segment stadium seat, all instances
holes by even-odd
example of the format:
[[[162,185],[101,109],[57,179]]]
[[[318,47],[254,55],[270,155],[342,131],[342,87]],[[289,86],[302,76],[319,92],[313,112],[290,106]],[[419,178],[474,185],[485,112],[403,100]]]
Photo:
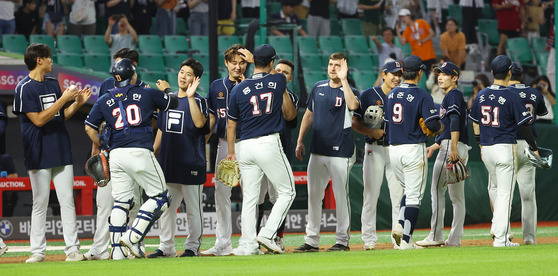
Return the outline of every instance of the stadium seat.
[[[160,37],[156,35],[139,35],[138,38],[138,48],[141,52],[143,54],[152,54],[150,55],[157,54],[162,55],[163,53],[163,48]]]
[[[531,47],[534,53],[542,52],[545,52],[546,50],[546,43],[547,37],[534,37],[536,38],[531,38]]]
[[[5,34],[3,35],[2,36],[2,40],[4,51],[11,53],[24,54],[28,46],[28,43],[24,35],[17,34],[13,35]]]
[[[197,53],[192,56],[192,57],[201,63],[204,69],[204,72],[209,72],[209,54]]]
[[[368,42],[370,47],[370,51],[373,53],[379,53],[379,50],[376,44],[372,39],[373,36],[371,36],[368,38]],[[382,37],[383,36],[377,35],[379,36],[375,36],[379,41],[381,43],[385,42],[384,41]],[[398,40],[398,38],[396,36],[394,40]]]
[[[289,36],[269,36],[268,39],[268,43],[275,48],[276,52],[281,54],[285,54],[287,53],[292,55],[293,51],[293,47],[292,42]]]
[[[318,54],[320,53],[318,49],[317,43],[315,38],[307,36],[307,37],[298,36],[297,38],[298,44],[299,53],[302,54]]]
[[[460,27],[461,25],[462,27],[462,12],[461,7],[460,5],[456,5],[452,4],[454,5],[448,5],[448,18],[451,18],[456,19]]]
[[[70,66],[79,68],[83,68],[84,64],[81,53],[80,55],[74,54],[60,53],[57,59],[57,63],[64,66]]]
[[[340,30],[341,28],[339,20],[337,16],[333,17],[330,17],[330,35],[333,36],[339,36],[340,34]],[[330,7],[330,10],[338,10],[336,9],[331,9]]]
[[[481,18],[484,19],[490,19],[495,18],[495,15],[493,15],[493,12],[491,4],[485,4],[483,8],[482,7]]]
[[[168,54],[164,55],[165,66],[167,70],[167,71],[176,72],[180,70],[180,65],[181,67],[182,62],[189,58],[190,57],[186,54]],[[204,70],[208,70],[206,69],[204,68]]]
[[[281,6],[281,2],[277,1],[267,1],[267,7],[268,16],[270,16],[274,14],[279,12],[280,11],[282,7]]]
[[[79,37],[74,35],[61,35],[57,36],[57,46],[60,53],[71,54],[75,54],[82,55],[83,53],[83,49],[81,41]]]
[[[200,80],[200,84],[198,87],[197,91],[201,96],[206,97],[208,94],[211,81],[210,83],[210,81],[208,72],[204,72],[201,77]]]
[[[349,54],[348,57],[348,63],[349,69],[357,71],[371,71],[375,69],[373,68],[377,68],[378,62],[376,58],[374,63],[374,61],[371,54]]]
[[[323,71],[326,66],[324,65],[323,60],[321,56],[316,54],[301,54],[300,57],[301,64],[302,66],[302,70],[307,71],[305,70],[314,71]]]
[[[172,90],[174,91],[178,91],[179,87],[178,86],[178,73],[176,72],[168,72],[167,71],[166,76],[167,81],[171,87]]]
[[[228,48],[235,44],[241,44],[240,38],[237,36],[233,35],[231,36],[219,36],[218,39],[218,50],[220,55],[223,55]]]
[[[517,37],[515,38],[508,38],[506,42],[507,46],[506,45],[506,50],[508,55],[512,60],[520,63],[524,66],[535,66],[536,62],[531,51],[527,38],[523,37]]]
[[[181,18],[176,18],[176,27],[175,31],[176,35],[180,35],[184,36],[189,35],[189,27],[187,23]]]
[[[200,52],[198,53],[207,54],[209,53],[209,40],[208,36],[190,36],[190,41],[191,49],[193,50],[197,50]]]
[[[412,53],[412,49],[409,43],[404,44],[406,45],[401,45],[399,39],[395,38],[394,41],[394,45],[398,47],[402,50],[403,54],[405,57],[411,55]]]
[[[46,45],[50,47],[52,52],[52,54],[53,60],[57,55],[57,50],[55,46],[54,38],[52,36],[48,35],[40,35],[36,34],[34,35],[30,35],[29,40],[30,43],[41,43]]]
[[[108,46],[104,40],[104,36],[100,35],[85,35],[83,38],[84,47],[87,53],[97,54],[101,54],[110,55],[110,50]]]
[[[319,43],[321,51],[323,55],[331,55],[332,53],[339,52],[344,52],[344,49],[343,42],[339,36],[320,36],[319,39]]]
[[[485,45],[497,46],[499,44],[500,38],[497,28],[497,19],[478,19],[477,34],[479,38],[479,42],[481,42]]]
[[[360,71],[356,71],[351,74],[352,77],[355,82],[356,87],[361,93],[365,90],[371,88],[374,84],[378,76],[378,75],[377,71],[367,70],[364,70]]]
[[[368,45],[367,38],[362,35],[346,35],[344,38],[344,43],[346,47],[348,54],[357,54],[359,53],[364,54],[368,54],[370,53],[370,49]]]
[[[187,41],[185,36],[175,35],[168,35],[163,38],[165,49],[168,53],[174,54],[179,53],[184,53],[189,52],[190,48]]]
[[[91,69],[91,70],[105,73],[110,72],[110,68],[111,64],[110,55],[102,54],[91,54],[87,53],[85,54],[84,55],[84,60],[85,68]]]
[[[165,67],[164,60],[162,55],[141,54],[139,57],[138,65],[138,69],[142,71],[159,72],[163,73],[166,72]]]
[[[362,20],[358,18],[346,18],[340,20],[341,24],[341,31],[343,35],[363,35],[362,24]]]
[[[140,71],[138,71],[138,76],[142,81],[147,82],[156,83],[159,79],[167,81],[166,80],[166,73],[160,72]]]
[[[303,71],[304,83],[308,94],[310,93],[316,82],[321,81],[319,80],[324,80],[328,79],[328,75],[320,71],[305,71],[307,70]]]
[[[539,66],[540,71],[541,75],[546,75],[546,71],[548,62],[549,52],[544,51],[542,52],[536,52],[535,55],[537,62],[537,63]]]

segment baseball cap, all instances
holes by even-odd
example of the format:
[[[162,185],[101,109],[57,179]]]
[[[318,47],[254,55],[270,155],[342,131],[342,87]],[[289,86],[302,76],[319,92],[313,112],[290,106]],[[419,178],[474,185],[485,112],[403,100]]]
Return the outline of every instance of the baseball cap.
[[[386,73],[389,72],[391,73],[400,72],[402,69],[401,63],[396,61],[391,61],[386,63],[385,63],[382,68],[382,72]]]
[[[414,71],[425,70],[427,69],[425,65],[423,64],[421,59],[417,56],[415,55],[411,55],[407,57],[406,57],[403,62],[404,66],[404,69],[408,71]]]
[[[493,74],[505,73],[511,69],[512,69],[512,62],[511,60],[508,56],[504,55],[500,55],[493,59],[492,63],[491,61],[491,66]]]
[[[521,65],[522,64],[520,64],[516,62],[512,62],[512,74],[515,75],[522,75],[523,73],[523,69]]]
[[[436,73],[443,73],[449,75],[459,76],[460,72],[460,70],[458,66],[451,62],[444,62],[440,67],[436,67],[433,71]]]
[[[133,62],[130,59],[124,58],[114,64],[111,69],[111,73],[115,80],[115,87],[124,87],[130,84],[131,80],[134,75],[136,68]]]
[[[410,10],[408,9],[404,9],[406,8],[400,10],[398,15],[401,16],[410,16],[411,14]]]
[[[255,62],[257,60],[266,63],[268,63],[277,58],[275,49],[270,45],[268,44],[262,44],[254,49],[253,56]]]

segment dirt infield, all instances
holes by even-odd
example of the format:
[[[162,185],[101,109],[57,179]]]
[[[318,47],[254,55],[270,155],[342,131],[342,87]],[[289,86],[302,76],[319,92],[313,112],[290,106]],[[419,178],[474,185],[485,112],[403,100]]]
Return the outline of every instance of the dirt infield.
[[[492,245],[493,240],[489,239],[485,239],[483,240],[462,240],[462,246],[488,246]],[[28,256],[19,256],[17,257],[0,257],[0,264],[15,263],[24,263],[28,258]],[[537,244],[543,244],[558,243],[558,237],[537,237]],[[64,261],[66,256],[64,255],[47,255],[45,261],[50,262],[55,262]],[[393,250],[393,245],[390,243],[380,243],[376,245],[376,250]],[[352,251],[363,251],[363,244],[351,244],[350,247]],[[320,246],[320,252],[325,252],[329,246]],[[291,253],[295,247],[286,247],[286,253]],[[519,242],[523,244],[519,239],[514,239],[514,242]],[[179,255],[183,252],[182,251],[176,253]]]

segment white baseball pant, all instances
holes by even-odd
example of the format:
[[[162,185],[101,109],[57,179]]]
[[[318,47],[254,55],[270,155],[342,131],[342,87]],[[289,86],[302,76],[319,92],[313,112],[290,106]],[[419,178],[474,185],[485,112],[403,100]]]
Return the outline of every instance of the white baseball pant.
[[[60,206],[62,224],[64,240],[66,245],[64,251],[66,255],[75,252],[79,252],[80,246],[76,226],[76,216],[73,192],[73,184],[74,180],[73,165],[67,165],[47,169],[29,170],[28,172],[32,189],[33,200],[31,220],[30,243],[31,253],[43,256],[44,258],[47,245],[45,228],[47,213],[50,191],[50,183],[52,179]]]
[[[263,204],[265,201],[265,195],[269,193],[269,201],[274,205],[277,199],[277,193],[273,187],[272,183],[269,180],[265,174],[262,179],[261,186],[260,194],[259,196],[258,205]]]
[[[350,237],[350,211],[349,188],[349,179],[350,171],[355,161],[355,154],[350,158],[325,156],[311,153],[307,169],[308,179],[308,221],[306,227],[305,243],[315,247],[319,247],[321,219],[322,211],[322,204],[325,194],[325,190],[328,184],[331,175],[332,187],[335,196],[337,224],[336,231],[336,243],[343,245],[348,246]]]
[[[190,250],[199,255],[199,251],[201,244],[203,232],[203,185],[188,185],[172,183],[166,183],[171,197],[171,203],[167,211],[162,214],[160,220],[161,230],[160,235],[160,242],[159,249],[166,255],[170,255],[176,253],[175,243],[177,211],[183,199],[186,206],[188,229],[189,234],[185,242],[185,250]]]
[[[466,213],[464,188],[465,182],[463,181],[448,185],[444,167],[448,158],[451,145],[451,139],[446,139],[441,141],[441,147],[434,163],[431,186],[432,209],[431,226],[431,231],[426,239],[434,241],[444,241],[443,230],[444,226],[445,204],[445,194],[447,189],[452,202],[453,210],[453,219],[450,233],[446,242],[451,245],[460,245],[463,232],[463,227]],[[459,155],[465,165],[468,163],[468,154],[469,146],[459,141],[456,147],[458,147]]]
[[[489,174],[490,179],[489,190],[493,187],[495,190],[492,201],[493,207],[492,231],[495,236],[493,246],[500,247],[506,246],[506,242],[511,233],[510,220],[512,200],[516,178],[517,167],[516,162],[516,145],[512,144],[494,144],[496,145],[484,146],[481,149],[482,158]]]
[[[517,181],[521,198],[522,214],[522,223],[523,237],[524,241],[535,243],[536,241],[537,215],[537,209],[535,187],[535,181],[536,169],[530,162],[528,158],[524,153],[524,149],[529,147],[528,143],[524,140],[517,140]]]
[[[389,148],[381,145],[365,143],[365,152],[363,164],[363,180],[364,184],[363,195],[363,203],[361,219],[361,237],[365,244],[377,242],[376,226],[377,208],[377,204],[384,177],[384,169],[389,189],[392,208],[392,230],[398,222],[400,204],[403,194],[403,189],[400,184],[396,181],[392,166],[389,159]],[[392,237],[392,241],[395,245],[395,242]]]
[[[426,148],[424,143],[412,144],[390,145],[389,150],[390,161],[392,165],[396,178],[401,186],[404,187],[404,195],[406,195],[405,204],[407,206],[419,206],[424,194],[427,179],[428,165],[426,154]]]
[[[284,153],[278,133],[250,139],[242,140],[236,144],[242,154],[238,159],[240,171],[242,178],[243,201],[241,219],[241,228],[242,234],[240,244],[245,247],[246,252],[253,252],[257,250],[258,246],[256,239],[256,228],[257,208],[261,187],[262,179],[265,174],[270,181],[277,192],[277,200],[273,206],[265,226],[263,226],[258,235],[267,239],[274,239],[280,226],[285,218],[290,207],[296,195],[294,183],[294,178],[290,164]]]

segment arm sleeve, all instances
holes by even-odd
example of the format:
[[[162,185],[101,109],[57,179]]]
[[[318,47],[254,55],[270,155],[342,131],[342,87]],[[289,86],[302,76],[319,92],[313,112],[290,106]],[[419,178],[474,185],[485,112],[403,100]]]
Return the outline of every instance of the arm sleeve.
[[[534,150],[538,150],[532,131],[532,130],[529,124],[522,124],[519,128],[524,138],[529,145],[531,150],[536,151]]]
[[[460,131],[459,115],[455,113],[451,113],[449,117],[450,121],[450,132]]]

